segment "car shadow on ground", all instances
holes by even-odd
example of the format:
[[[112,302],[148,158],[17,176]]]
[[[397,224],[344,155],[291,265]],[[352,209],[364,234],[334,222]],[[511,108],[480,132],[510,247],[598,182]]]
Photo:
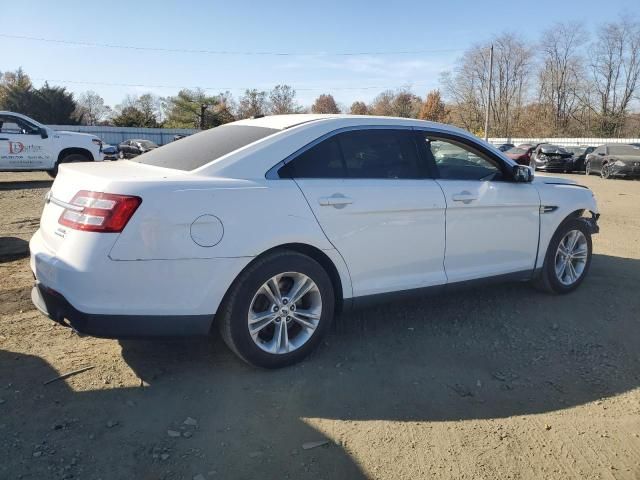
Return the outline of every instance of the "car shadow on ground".
[[[30,181],[0,181],[0,191],[19,190],[30,190],[35,189],[50,188],[54,180],[32,180]]]
[[[121,341],[122,357],[144,383],[145,388],[74,393],[59,382],[54,400],[60,406],[61,418],[99,419],[104,423],[111,418],[122,419],[117,428],[101,429],[99,445],[84,446],[103,462],[113,459],[127,476],[166,473],[167,465],[151,457],[155,445],[168,448],[176,462],[170,465],[187,475],[210,469],[220,473],[222,478],[287,478],[367,478],[356,461],[337,441],[313,426],[313,419],[344,421],[376,420],[425,422],[499,418],[548,412],[572,407],[637,388],[640,377],[640,325],[637,321],[640,261],[595,254],[590,275],[578,290],[566,296],[551,296],[536,292],[525,284],[494,285],[415,301],[395,303],[342,316],[318,351],[302,364],[276,371],[257,370],[236,359],[218,338],[168,341]],[[20,385],[20,370],[28,364],[42,371],[42,379],[52,376],[51,368],[35,357],[12,360],[12,354],[0,351],[0,371],[5,382]],[[167,425],[188,416],[198,419],[198,430],[189,440],[166,438]],[[300,449],[305,442],[328,439],[332,444],[311,450]],[[53,420],[40,418],[36,408],[30,422],[41,422],[47,432]],[[19,430],[22,419],[10,417],[5,422]],[[130,399],[136,407],[125,406]]]
[[[29,245],[27,241],[21,238],[15,237],[0,237],[0,263],[11,261],[18,259],[27,257],[29,254]]]

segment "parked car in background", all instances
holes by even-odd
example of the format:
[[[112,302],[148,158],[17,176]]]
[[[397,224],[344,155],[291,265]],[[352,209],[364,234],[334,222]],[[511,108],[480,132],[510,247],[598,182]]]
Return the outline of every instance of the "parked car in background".
[[[556,145],[545,143],[541,143],[532,151],[530,165],[534,170],[559,171],[568,172],[573,170],[573,155],[562,147]]]
[[[514,147],[516,145],[509,143],[506,143],[502,144],[497,146],[497,147],[499,151],[505,152]]]
[[[531,162],[531,149],[518,147],[514,147],[504,152],[509,158],[510,158],[518,163],[518,164],[523,165],[530,166]]]
[[[158,148],[158,145],[148,140],[144,139],[130,139],[126,140],[118,145],[119,155],[119,159],[130,159],[154,149]]]
[[[103,144],[103,148],[102,150],[104,155],[104,159],[107,160],[116,160],[119,158],[119,154],[118,147],[113,145]]]
[[[585,171],[585,162],[587,155],[594,151],[596,147],[590,146],[570,146],[565,148],[567,151],[573,154],[573,171]]]
[[[585,172],[587,176],[593,173],[599,173],[602,178],[623,177],[640,177],[640,145],[636,144],[606,144],[598,147],[591,153],[587,155],[585,163]]]
[[[392,293],[402,297],[488,279],[530,280],[545,291],[564,295],[578,287],[588,273],[592,252],[591,235],[597,232],[598,209],[592,191],[567,179],[542,177],[534,179],[530,167],[520,166],[468,132],[451,126],[403,118],[299,114],[248,119],[218,126],[128,160],[97,165],[69,165],[62,169],[46,200],[40,226],[30,242],[31,267],[36,280],[31,299],[41,311],[59,323],[92,335],[109,337],[136,336],[209,335],[216,327],[229,347],[245,361],[263,367],[281,367],[301,360],[321,342],[337,311],[375,300],[388,301]]]
[[[60,164],[65,163],[99,161],[103,160],[102,141],[96,136],[84,133],[60,131],[54,130],[24,115],[6,111],[0,111],[0,171],[46,171],[50,176],[55,177]]]

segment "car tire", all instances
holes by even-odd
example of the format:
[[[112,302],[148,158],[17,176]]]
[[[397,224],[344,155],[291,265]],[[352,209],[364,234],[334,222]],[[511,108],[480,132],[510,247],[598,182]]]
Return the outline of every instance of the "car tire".
[[[121,149],[118,153],[118,158],[121,160],[126,159],[124,152]]]
[[[585,171],[585,175],[588,176],[591,174],[591,168],[590,163],[588,160],[584,165]]]
[[[219,330],[224,341],[241,359],[254,366],[270,369],[284,367],[300,361],[316,348],[333,320],[335,304],[334,288],[329,276],[322,266],[312,258],[295,251],[283,249],[274,251],[256,260],[241,273],[230,288],[219,310],[217,321]],[[308,286],[310,290],[295,301],[295,291],[299,285],[303,292]]]
[[[55,167],[52,169],[47,171],[48,175],[53,178],[57,177],[59,165],[62,163],[67,163],[84,162],[91,161],[91,159],[85,155],[81,154],[73,153],[75,154],[69,154],[62,158],[60,161],[56,162]]]
[[[601,168],[600,175],[601,173],[601,178],[605,179],[609,179],[612,178],[609,165],[607,164],[603,164]]]
[[[550,241],[542,270],[534,280],[534,286],[540,290],[548,293],[565,294],[575,290],[582,282],[588,273],[591,264],[592,254],[592,245],[591,234],[585,222],[578,217],[571,217],[563,222],[558,228]],[[567,256],[560,250],[561,242],[564,250],[571,246],[571,256],[566,263]],[[576,238],[574,245],[569,244]],[[564,262],[566,268],[561,267]],[[574,279],[572,273],[576,273]]]

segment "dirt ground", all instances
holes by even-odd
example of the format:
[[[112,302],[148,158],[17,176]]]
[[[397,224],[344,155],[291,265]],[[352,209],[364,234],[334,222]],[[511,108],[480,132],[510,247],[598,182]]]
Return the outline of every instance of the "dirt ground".
[[[595,237],[592,270],[583,285],[569,296],[547,296],[523,284],[499,285],[343,315],[319,350],[299,366],[277,371],[260,371],[237,360],[218,338],[165,341],[118,341],[81,337],[45,318],[32,307],[29,296],[32,280],[27,257],[27,241],[37,227],[44,196],[51,183],[44,174],[0,174],[0,478],[49,479],[73,478],[94,479],[385,479],[451,478],[460,479],[639,479],[640,470],[640,182],[571,175],[594,190],[601,209],[601,233]],[[91,370],[45,385],[52,377],[90,365]],[[329,442],[311,449],[307,442]]]

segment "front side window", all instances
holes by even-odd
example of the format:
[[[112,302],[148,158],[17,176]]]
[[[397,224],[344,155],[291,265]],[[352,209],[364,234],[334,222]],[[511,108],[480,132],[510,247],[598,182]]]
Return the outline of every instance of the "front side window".
[[[331,137],[308,149],[289,162],[279,170],[279,176],[290,178],[340,178],[363,179],[415,179],[424,178],[416,146],[410,130],[403,130],[370,129],[372,130],[357,130],[340,133]]]
[[[0,117],[0,133],[11,134],[33,134],[38,133],[37,129],[29,123],[25,122],[20,119],[12,117]]]
[[[437,169],[440,178],[444,179],[459,180],[499,180],[503,177],[500,167],[497,162],[486,157],[463,143],[452,140],[431,137],[427,135],[425,139],[427,148],[427,155],[432,157]]]

